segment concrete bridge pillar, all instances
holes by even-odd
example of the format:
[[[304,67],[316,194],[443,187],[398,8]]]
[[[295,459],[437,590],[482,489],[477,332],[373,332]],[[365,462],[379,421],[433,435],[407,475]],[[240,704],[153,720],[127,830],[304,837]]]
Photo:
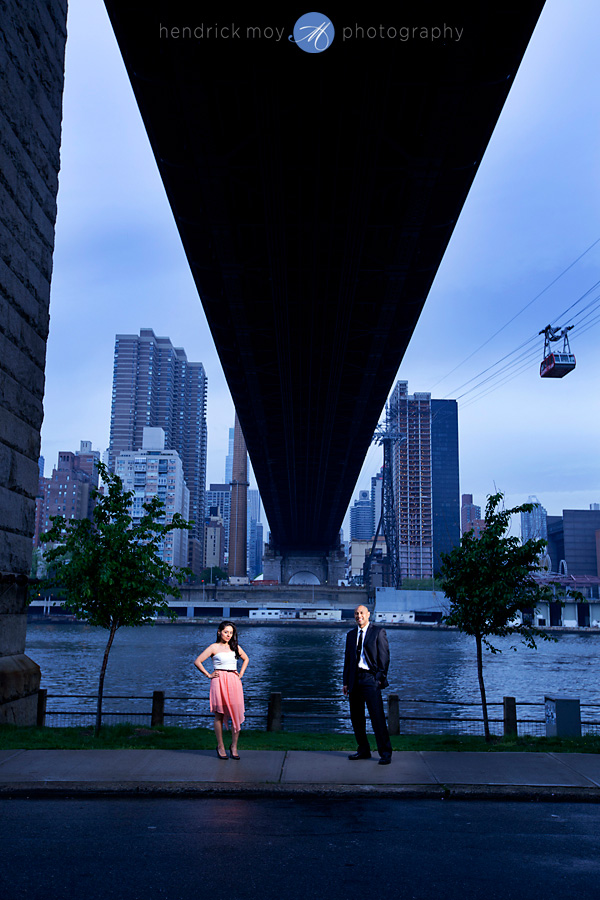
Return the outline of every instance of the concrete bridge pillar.
[[[0,722],[35,724],[40,668],[24,654],[28,582],[31,565],[43,409],[44,375],[58,181],[67,4],[66,0],[4,0],[0,44],[0,264]]]

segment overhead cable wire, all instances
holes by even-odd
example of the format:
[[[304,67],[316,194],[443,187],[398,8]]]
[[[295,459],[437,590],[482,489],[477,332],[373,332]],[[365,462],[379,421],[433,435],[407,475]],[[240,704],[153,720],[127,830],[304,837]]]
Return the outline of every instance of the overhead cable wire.
[[[432,389],[452,374],[492,341],[495,337],[503,331],[535,302],[541,297],[553,286],[589,252],[600,242],[600,236],[573,261],[562,271],[531,300],[500,328],[449,372],[433,384]]]
[[[478,380],[524,348],[533,341],[537,341],[539,336],[534,334],[530,338],[489,366],[447,394],[445,399],[455,397],[458,392],[471,383]],[[565,310],[553,319],[554,322],[564,319],[568,313],[583,300],[596,288],[600,285],[599,279]],[[597,295],[581,310],[570,318],[574,320],[592,306],[594,310],[600,302],[600,295]],[[460,399],[473,390],[477,390],[480,384],[476,384],[467,391],[455,398]],[[518,363],[520,358],[518,358],[508,365]]]
[[[534,354],[529,354],[528,358],[518,367],[509,370],[499,382],[487,386],[482,393],[469,397],[467,401],[461,405],[461,409],[465,409],[515,378],[523,372],[531,367],[532,360],[537,356],[537,352]]]
[[[460,405],[462,410],[466,409],[472,404],[478,401],[513,379],[522,372],[529,368],[531,364],[531,360],[537,356],[537,349],[532,353],[527,353],[525,362],[517,368],[515,368],[520,360],[515,360],[507,372],[498,372],[489,378],[479,384],[474,386],[470,391],[465,392],[464,397],[483,386],[486,382],[494,378],[502,378],[497,383],[490,385],[481,393],[468,398],[466,402]],[[578,337],[584,334],[600,322],[600,314],[596,313],[600,305],[600,297],[596,297],[594,302],[594,306],[575,327],[575,333]],[[591,316],[595,316],[588,322],[582,330],[581,326]]]

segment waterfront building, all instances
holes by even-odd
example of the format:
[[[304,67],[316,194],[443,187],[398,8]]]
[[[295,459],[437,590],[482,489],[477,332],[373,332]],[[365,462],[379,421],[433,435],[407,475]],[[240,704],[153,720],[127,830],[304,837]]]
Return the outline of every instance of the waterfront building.
[[[600,510],[563,510],[563,516],[547,516],[548,553],[551,560],[552,571],[556,573],[560,572],[569,576],[600,576]]]
[[[547,519],[547,511],[540,503],[537,497],[530,495],[527,502],[535,504],[535,508],[529,513],[521,512],[520,516],[521,530],[521,540],[524,544],[529,540],[548,540]]]
[[[358,496],[350,510],[350,539],[367,541],[373,538],[374,534],[373,513],[373,507],[369,491],[365,490],[359,490]]]
[[[165,449],[165,437],[163,429],[147,427],[143,429],[142,447],[135,451],[122,451],[115,460],[115,473],[121,478],[125,490],[134,492],[130,508],[130,513],[135,524],[139,523],[144,514],[143,504],[151,501],[154,496],[158,497],[164,504],[164,522],[169,525],[175,513],[179,513],[185,520],[189,520],[190,494],[185,481],[182,462],[177,451]],[[164,561],[178,568],[182,568],[188,565],[188,530],[177,529],[165,535],[158,553]]]
[[[472,528],[472,523],[476,520],[481,520],[481,507],[473,503],[473,494],[463,494],[461,500],[461,533],[464,534]]]
[[[100,457],[99,451],[92,451],[91,442],[81,440],[79,452],[59,451],[57,464],[49,478],[40,477],[36,505],[36,516],[33,548],[39,547],[39,536],[51,527],[51,517],[60,515],[67,519],[83,519],[92,517],[94,503],[91,493],[93,489],[98,487],[98,473],[95,463]]]
[[[189,517],[194,523],[193,529],[189,534],[194,552],[189,566],[196,572],[203,564],[207,438],[206,412],[207,392],[207,379],[202,362],[189,362],[185,350],[173,346],[169,337],[157,337],[152,329],[144,328],[139,335],[118,334],[115,343],[109,457],[109,467],[114,470],[117,457],[124,452],[134,452],[142,447],[144,427],[161,427],[165,435],[165,449],[176,451],[180,458],[187,487],[190,493]]]
[[[392,474],[398,533],[400,572],[402,578],[431,578],[440,571],[442,553],[448,552],[460,542],[459,509],[458,418],[456,400],[432,400],[430,393],[421,392],[408,395],[408,382],[398,381],[388,404],[388,428],[405,436],[404,440],[394,443],[392,447]]]

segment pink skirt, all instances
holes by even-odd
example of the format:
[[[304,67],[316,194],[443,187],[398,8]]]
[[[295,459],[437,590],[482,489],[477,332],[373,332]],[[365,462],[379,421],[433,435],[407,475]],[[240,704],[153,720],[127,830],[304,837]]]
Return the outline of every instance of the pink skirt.
[[[218,678],[212,678],[210,684],[210,710],[217,713],[224,714],[226,723],[228,718],[231,719],[233,731],[239,731],[245,717],[243,689],[241,681],[236,672],[220,669]]]

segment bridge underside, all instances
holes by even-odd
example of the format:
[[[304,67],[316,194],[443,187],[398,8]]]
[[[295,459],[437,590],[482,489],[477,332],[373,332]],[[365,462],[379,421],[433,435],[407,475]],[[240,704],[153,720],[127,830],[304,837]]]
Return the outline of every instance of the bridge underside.
[[[288,41],[294,19],[284,12],[268,15],[251,7],[209,13],[195,2],[127,3],[105,0],[236,407],[271,528],[276,551],[326,551],[334,545],[375,426],[539,14],[543,2],[490,2],[467,13],[448,3],[437,16],[427,12],[422,3],[405,4],[394,16],[406,27],[432,28],[446,23],[457,30],[448,39],[395,39],[343,38],[343,26],[376,26],[391,20],[376,3],[356,15],[347,4],[329,12],[337,31],[332,47],[320,55],[304,53]],[[174,37],[173,29],[203,25],[238,26],[240,38]],[[283,39],[260,37],[246,28],[283,28]]]

